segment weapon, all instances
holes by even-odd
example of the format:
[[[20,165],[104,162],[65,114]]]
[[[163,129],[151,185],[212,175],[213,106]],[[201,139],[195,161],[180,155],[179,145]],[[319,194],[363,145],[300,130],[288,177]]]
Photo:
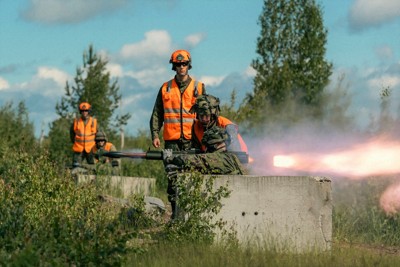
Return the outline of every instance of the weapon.
[[[116,151],[104,152],[103,155],[104,156],[112,158],[130,158],[135,159],[158,160],[164,160],[168,156],[187,154],[205,154],[199,150],[195,149],[190,149],[192,150],[181,151],[159,150],[149,150],[146,152],[129,153],[129,152]],[[242,151],[228,151],[225,153],[232,153],[236,155],[242,164],[247,164],[249,161],[249,157],[247,153]]]

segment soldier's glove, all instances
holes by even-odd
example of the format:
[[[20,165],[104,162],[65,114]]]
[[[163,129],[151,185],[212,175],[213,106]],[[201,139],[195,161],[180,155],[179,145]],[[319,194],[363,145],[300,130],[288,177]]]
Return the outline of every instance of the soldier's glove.
[[[173,153],[172,149],[164,149],[162,154],[163,156],[163,160],[166,164],[170,163],[173,157]]]
[[[165,170],[167,174],[167,178],[170,180],[176,180],[176,179],[178,175],[179,170],[180,172],[180,168],[176,165],[172,164],[168,164],[167,166],[166,164]]]

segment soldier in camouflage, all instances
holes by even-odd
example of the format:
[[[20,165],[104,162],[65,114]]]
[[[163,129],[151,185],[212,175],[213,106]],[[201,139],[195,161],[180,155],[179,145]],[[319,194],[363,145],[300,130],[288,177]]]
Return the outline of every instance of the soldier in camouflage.
[[[246,172],[236,155],[226,150],[226,141],[228,137],[225,129],[217,126],[213,126],[206,131],[202,139],[202,144],[206,146],[206,153],[202,154],[181,154],[170,157],[165,160],[167,173],[169,177],[176,175],[176,171],[188,171],[193,170],[201,172],[203,174],[228,175],[241,175],[246,174]]]

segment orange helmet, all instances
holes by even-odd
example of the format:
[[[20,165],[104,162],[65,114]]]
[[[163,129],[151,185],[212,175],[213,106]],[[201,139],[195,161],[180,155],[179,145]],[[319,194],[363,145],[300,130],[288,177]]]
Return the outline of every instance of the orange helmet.
[[[90,110],[91,106],[90,104],[86,102],[82,102],[79,106],[79,110]]]
[[[172,53],[169,63],[171,63],[173,64],[172,69],[175,70],[176,70],[174,64],[174,63],[187,62],[189,63],[189,69],[191,69],[191,56],[189,52],[185,50],[176,50],[176,51]]]

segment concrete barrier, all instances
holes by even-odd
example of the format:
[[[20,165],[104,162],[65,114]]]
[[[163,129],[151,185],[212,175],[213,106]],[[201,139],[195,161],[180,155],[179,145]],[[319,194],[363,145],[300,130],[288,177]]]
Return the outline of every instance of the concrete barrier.
[[[272,249],[289,251],[294,252],[327,251],[331,249],[332,233],[332,210],[331,181],[324,177],[292,176],[218,176],[214,184],[215,188],[228,184],[228,188],[232,191],[230,197],[223,200],[223,207],[217,218],[221,218],[227,222],[227,228],[232,227],[236,232],[240,244]]]
[[[149,196],[154,195],[156,187],[156,179],[152,178],[129,177],[123,176],[108,176],[90,175],[78,174],[77,177],[77,182],[79,183],[97,180],[98,181],[104,183],[107,188],[115,194],[112,194],[122,198],[128,198],[133,194],[141,194],[145,196]]]

